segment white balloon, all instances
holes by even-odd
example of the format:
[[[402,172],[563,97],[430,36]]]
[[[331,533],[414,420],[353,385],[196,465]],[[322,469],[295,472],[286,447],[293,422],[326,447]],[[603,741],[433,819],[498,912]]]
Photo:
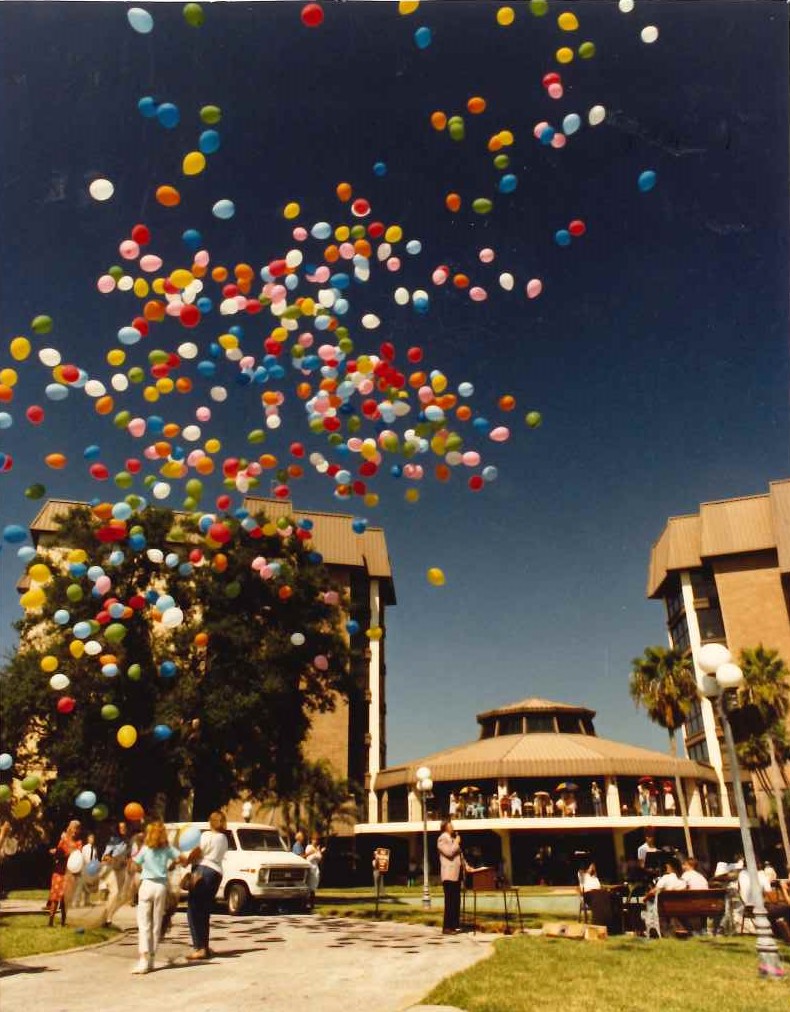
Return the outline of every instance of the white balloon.
[[[194,442],[201,438],[201,430],[199,426],[195,425],[187,425],[182,431],[182,437],[187,441]]]
[[[621,13],[629,13],[633,11],[635,4],[635,0],[619,0],[618,7]]]
[[[588,121],[591,126],[596,126],[600,124],[606,119],[606,111],[603,105],[596,105],[591,107],[588,113]]]
[[[186,342],[178,346],[177,353],[181,358],[189,360],[193,359],[198,356],[199,351],[198,346],[192,342]]]
[[[111,384],[114,390],[118,392],[122,392],[128,389],[129,385],[128,377],[124,374],[120,373],[115,373],[111,378]]]
[[[407,305],[409,301],[409,293],[407,289],[403,287],[399,287],[394,294],[394,300],[398,306],[402,306]]]
[[[210,394],[211,399],[217,402],[224,402],[227,398],[228,394],[226,388],[219,386],[211,387]]]
[[[152,491],[154,498],[161,500],[167,498],[171,491],[171,486],[166,482],[158,482],[153,485]]]
[[[39,351],[38,356],[41,363],[46,366],[53,368],[61,363],[62,359],[60,352],[56,349],[52,348],[44,348]]]
[[[652,25],[648,25],[643,28],[640,34],[642,41],[647,44],[652,44],[659,38],[659,31],[657,27]]]
[[[70,679],[64,673],[55,673],[50,679],[49,685],[53,690],[60,691],[66,689],[70,683]]]
[[[101,202],[108,200],[113,196],[114,190],[114,186],[111,181],[101,178],[93,181],[89,187],[89,193],[94,200]]]
[[[67,862],[67,870],[72,874],[77,875],[81,873],[83,869],[84,861],[83,854],[78,850],[74,850],[69,856]]]
[[[171,607],[164,612],[162,616],[162,624],[164,628],[171,629],[176,627],[182,624],[184,620],[184,613],[179,607]]]
[[[164,559],[164,553],[160,549],[152,548],[147,550],[146,554],[149,561],[155,564],[161,564]]]
[[[120,291],[128,291],[132,289],[134,284],[134,280],[131,276],[125,275],[118,280],[117,286]]]
[[[499,283],[502,288],[507,291],[513,290],[515,282],[514,276],[510,273],[506,272],[500,275],[499,279]]]
[[[89,397],[96,398],[103,397],[106,393],[106,388],[102,382],[95,380],[90,380],[86,383],[84,388],[85,392]]]
[[[85,643],[84,651],[90,656],[98,656],[102,652],[103,648],[101,644],[94,640],[90,640]]]
[[[366,329],[372,330],[378,328],[381,322],[378,316],[372,313],[364,314],[361,320],[362,326]]]

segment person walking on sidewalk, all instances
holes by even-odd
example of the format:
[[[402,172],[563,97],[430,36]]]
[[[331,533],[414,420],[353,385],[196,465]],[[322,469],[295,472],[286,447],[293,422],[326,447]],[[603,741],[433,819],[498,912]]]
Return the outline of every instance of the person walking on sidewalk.
[[[127,824],[122,821],[117,824],[117,830],[109,838],[102,857],[103,870],[99,888],[107,888],[107,897],[105,911],[105,926],[111,926],[113,917],[116,911],[126,901],[126,890],[127,866],[129,855],[129,842],[127,838]]]
[[[133,974],[144,974],[155,968],[155,955],[161,938],[167,895],[168,868],[174,863],[187,863],[179,851],[168,843],[167,831],[163,821],[153,821],[146,828],[143,846],[133,859],[141,871],[137,908],[139,961],[132,969]]]
[[[440,835],[437,842],[440,862],[440,873],[444,894],[443,934],[449,934],[460,932],[460,910],[461,880],[464,864],[460,836],[455,832],[451,820],[442,823]]]
[[[70,902],[75,888],[75,876],[69,871],[68,863],[72,854],[80,851],[82,842],[80,838],[81,823],[77,820],[73,820],[68,823],[55,848],[50,850],[54,862],[47,907],[49,914],[49,926],[53,927],[57,911],[60,910],[60,922],[62,927],[66,925],[67,906]]]
[[[209,830],[202,833],[199,846],[190,853],[185,863],[192,863],[195,880],[188,897],[188,921],[194,949],[187,959],[198,960],[210,958],[209,941],[211,908],[222,878],[222,861],[228,849],[225,814],[216,810],[209,817]]]

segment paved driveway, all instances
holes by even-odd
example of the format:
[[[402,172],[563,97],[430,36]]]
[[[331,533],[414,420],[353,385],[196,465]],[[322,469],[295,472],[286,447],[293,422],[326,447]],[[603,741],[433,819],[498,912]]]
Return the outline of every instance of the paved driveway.
[[[0,987],[0,1006],[4,1012],[28,1012],[40,1008],[52,1012],[84,1012],[135,1006],[197,1012],[256,1009],[285,1012],[308,1008],[313,1012],[397,1012],[414,1004],[444,977],[471,965],[491,953],[491,935],[443,936],[437,929],[400,924],[293,915],[233,917],[220,914],[212,916],[212,946],[218,954],[209,961],[189,965],[184,958],[191,949],[185,915],[180,912],[157,956],[166,966],[142,977],[129,974],[137,955],[137,932],[127,932],[115,943],[84,951],[31,957],[5,965]]]

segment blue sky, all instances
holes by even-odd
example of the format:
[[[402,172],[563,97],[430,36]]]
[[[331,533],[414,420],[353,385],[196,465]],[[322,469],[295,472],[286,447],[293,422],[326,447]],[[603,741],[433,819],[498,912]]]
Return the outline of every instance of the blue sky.
[[[399,603],[388,615],[388,756],[393,763],[476,736],[474,713],[530,694],[583,703],[598,711],[598,733],[663,748],[666,737],[635,712],[626,691],[630,660],[648,644],[664,642],[663,608],[644,597],[649,550],[669,515],[694,511],[701,501],[767,491],[768,481],[788,475],[787,8],[782,2],[645,2],[627,14],[600,1],[549,5],[549,16],[535,19],[521,2],[511,27],[497,26],[494,3],[425,3],[415,15],[399,17],[396,3],[324,3],[325,23],[312,31],[300,24],[300,3],[208,5],[202,29],[185,26],[178,5],[150,5],[156,24],[149,36],[131,31],[124,4],[1,4],[2,150],[0,368],[10,364],[7,345],[39,312],[53,315],[55,331],[34,341],[106,379],[105,354],[133,313],[134,297],[97,294],[95,280],[119,259],[116,247],[137,221],[149,225],[169,269],[191,262],[180,232],[198,227],[215,263],[249,262],[256,270],[295,245],[281,209],[291,199],[304,207],[298,222],[347,220],[334,188],[343,179],[373,202],[375,219],[398,224],[424,248],[395,274],[375,268],[370,283],[355,289],[348,319],[359,353],[391,340],[406,371],[405,348],[417,344],[451,384],[473,382],[475,412],[513,429],[508,443],[473,440],[500,475],[475,496],[457,473],[448,484],[425,479],[418,504],[404,502],[405,483],[383,470],[374,483],[382,504],[338,503],[327,480],[311,472],[291,489],[298,509],[343,509],[386,527]],[[42,399],[49,373],[33,360],[20,364],[12,428],[0,432],[0,451],[14,454],[14,470],[0,476],[0,524],[28,522],[36,510],[23,489],[41,480],[52,495],[82,498],[111,493],[88,478],[81,449],[97,442],[112,473],[141,450],[75,391],[60,405]],[[248,451],[242,433],[262,423],[253,397],[231,385],[210,426],[232,454]],[[202,128],[196,111],[207,102],[222,106],[221,147],[202,176],[184,181],[178,167]],[[292,395],[265,447],[287,459],[291,440],[328,452],[306,429],[304,408]],[[138,363],[150,347],[174,348],[186,338],[206,346],[225,326],[215,312],[189,335],[173,320],[133,350]],[[11,648],[18,563],[8,546],[0,555],[0,644]],[[515,194],[498,196],[487,138],[503,128],[515,133],[510,169],[519,180]],[[577,110],[585,123],[561,151],[539,144],[531,130]],[[145,94],[178,104],[183,122],[173,131],[141,117],[136,104]],[[430,278],[439,263],[466,273],[489,292],[484,304]],[[428,124],[434,109],[465,114],[467,139],[458,145]],[[424,317],[392,301],[397,286],[429,291],[432,305]],[[207,394],[198,381],[193,396],[155,406],[183,424]],[[596,57],[559,66],[555,50],[588,39],[596,43]],[[184,199],[175,211],[157,206],[153,192],[165,181],[180,186]],[[112,179],[116,194],[105,205],[91,201],[86,188],[97,175]],[[564,249],[552,237],[572,219],[584,219],[588,232]],[[211,217],[211,204],[221,196],[235,200],[236,216],[226,223]],[[540,82],[545,72],[560,71],[566,94],[554,102]],[[30,402],[47,406],[47,422],[35,429],[23,417]],[[494,195],[494,211],[485,217],[468,210],[477,195]],[[70,465],[58,473],[43,466],[44,454],[67,452]],[[575,11],[582,28],[564,34],[555,20],[566,9]],[[443,197],[454,189],[466,198],[462,213],[449,215]],[[432,46],[418,51],[412,35],[421,24],[433,29]],[[486,114],[470,117],[463,108],[470,95],[486,97]],[[657,172],[657,188],[640,194],[636,178],[647,168]],[[608,110],[604,124],[588,127],[585,112],[598,103]],[[434,589],[424,578],[429,565],[445,570],[446,586]],[[545,282],[539,299],[526,300],[523,284],[534,276]],[[382,327],[369,333],[358,325],[364,311],[380,315]],[[260,346],[260,317],[245,322],[245,337]],[[534,409],[543,413],[543,427],[528,431],[523,414]],[[654,45],[641,42],[640,29],[652,23],[661,32]],[[501,270],[517,278],[512,293],[496,284]],[[496,407],[503,393],[517,398],[512,415]],[[152,411],[131,395],[116,406]],[[478,262],[484,246],[497,252],[493,265]]]

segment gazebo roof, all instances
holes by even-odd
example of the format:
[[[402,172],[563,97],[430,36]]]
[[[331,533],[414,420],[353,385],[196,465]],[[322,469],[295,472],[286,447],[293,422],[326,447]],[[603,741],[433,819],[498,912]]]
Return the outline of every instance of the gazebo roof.
[[[529,697],[520,701],[506,705],[478,714],[476,718],[478,722],[502,715],[537,713],[564,713],[584,715],[594,717],[596,711],[581,706],[558,702],[536,697]]]
[[[674,758],[667,754],[590,735],[577,734],[533,733],[524,735],[506,735],[477,740],[420,758],[403,765],[386,768],[377,774],[375,784],[377,789],[415,784],[417,768],[424,765],[429,767],[434,783],[451,781],[530,777],[547,777],[565,779],[576,777],[631,776],[653,776],[662,778],[685,777],[714,782],[717,778],[713,769],[686,759]]]

